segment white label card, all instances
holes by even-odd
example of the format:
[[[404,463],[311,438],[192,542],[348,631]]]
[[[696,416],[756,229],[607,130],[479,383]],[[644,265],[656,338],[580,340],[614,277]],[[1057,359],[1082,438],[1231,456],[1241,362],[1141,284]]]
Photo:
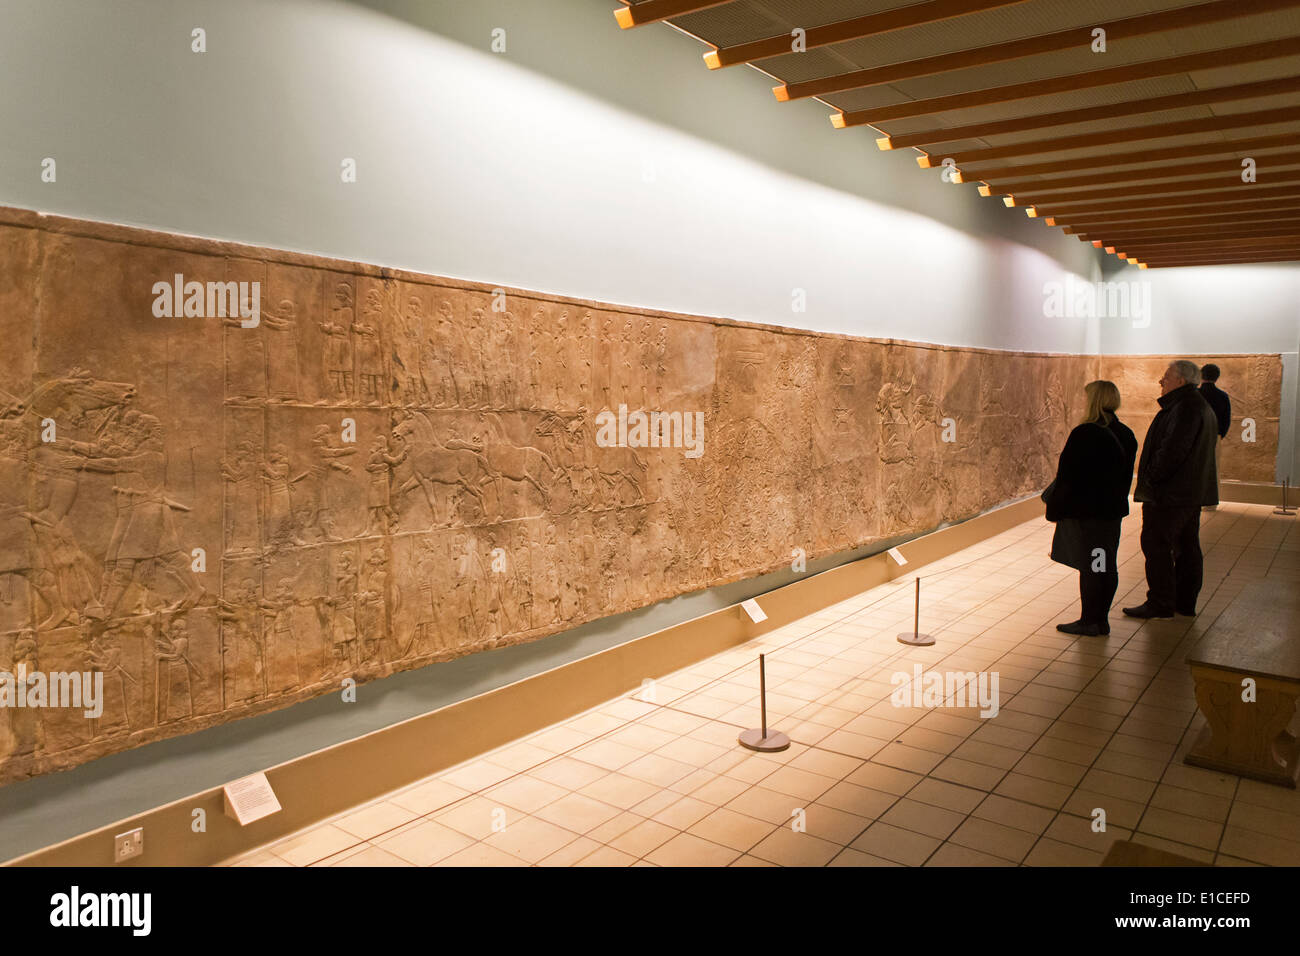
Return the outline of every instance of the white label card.
[[[223,788],[226,814],[236,820],[242,827],[274,813],[282,809],[264,773],[260,772],[227,784]]]
[[[759,623],[767,619],[766,613],[761,609],[756,600],[751,599],[742,602],[742,608],[746,611],[752,622]]]
[[[907,560],[902,554],[897,547],[889,549],[887,552],[888,556],[894,560],[899,566],[905,566],[908,562]]]

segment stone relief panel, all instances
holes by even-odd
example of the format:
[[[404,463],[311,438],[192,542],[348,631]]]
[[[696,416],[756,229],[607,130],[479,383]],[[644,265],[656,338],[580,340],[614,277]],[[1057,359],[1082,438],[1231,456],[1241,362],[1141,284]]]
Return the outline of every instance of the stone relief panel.
[[[0,707],[0,781],[17,779],[339,690],[344,679],[361,681],[563,631],[600,617],[962,519],[1045,486],[1098,359],[982,351],[796,332],[476,287],[374,267],[0,210],[0,330],[14,347],[0,351],[0,673],[80,673],[103,689],[92,717],[73,706]],[[1262,421],[1258,447],[1229,460],[1255,468],[1275,440],[1280,373],[1276,355],[1220,359],[1227,389]],[[1130,410],[1149,370],[1117,366]]]

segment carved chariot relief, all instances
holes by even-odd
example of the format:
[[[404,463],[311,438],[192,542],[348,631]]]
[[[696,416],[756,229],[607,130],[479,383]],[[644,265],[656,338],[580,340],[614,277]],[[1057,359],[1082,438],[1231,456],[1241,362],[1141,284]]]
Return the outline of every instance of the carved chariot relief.
[[[21,290],[0,320],[19,352],[0,359],[0,519],[0,670],[85,671],[103,680],[103,709],[92,719],[70,709],[0,710],[0,781],[72,766],[97,756],[336,691],[344,677],[361,680],[541,637],[669,597],[787,567],[795,550],[812,560],[961,519],[1045,485],[1096,360],[914,346],[755,327],[457,285],[440,279],[82,223],[74,233],[0,227],[0,246]],[[199,282],[259,283],[261,314],[254,328],[228,317],[159,319],[149,312],[152,282],[180,273]],[[597,416],[625,410],[700,416],[703,455],[689,458],[680,447],[601,443]],[[1277,357],[1218,360],[1261,421],[1277,420]]]

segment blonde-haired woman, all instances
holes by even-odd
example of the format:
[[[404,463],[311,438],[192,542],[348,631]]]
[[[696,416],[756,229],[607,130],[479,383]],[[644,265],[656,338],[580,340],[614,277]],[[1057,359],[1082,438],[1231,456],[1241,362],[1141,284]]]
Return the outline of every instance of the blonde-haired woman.
[[[1129,513],[1128,498],[1138,446],[1133,431],[1119,421],[1120,394],[1114,383],[1098,379],[1085,386],[1087,403],[1083,421],[1071,431],[1060,457],[1056,478],[1044,493],[1048,520],[1056,523],[1051,559],[1080,571],[1081,614],[1078,620],[1057,626],[1057,630],[1069,634],[1093,636],[1109,634],[1108,614],[1118,585],[1117,552],[1122,518]]]

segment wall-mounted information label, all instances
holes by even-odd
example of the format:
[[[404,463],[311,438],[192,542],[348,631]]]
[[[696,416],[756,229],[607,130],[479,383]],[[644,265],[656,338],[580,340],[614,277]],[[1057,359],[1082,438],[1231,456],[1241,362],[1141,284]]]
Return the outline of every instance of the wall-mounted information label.
[[[759,623],[767,619],[766,613],[761,609],[756,600],[752,599],[742,602],[742,607],[754,623]]]
[[[899,566],[905,566],[908,562],[907,560],[902,554],[897,547],[891,548],[887,551],[888,556],[894,560]]]
[[[264,773],[260,772],[227,784],[223,788],[224,795],[225,813],[234,819],[243,827],[282,809]]]

